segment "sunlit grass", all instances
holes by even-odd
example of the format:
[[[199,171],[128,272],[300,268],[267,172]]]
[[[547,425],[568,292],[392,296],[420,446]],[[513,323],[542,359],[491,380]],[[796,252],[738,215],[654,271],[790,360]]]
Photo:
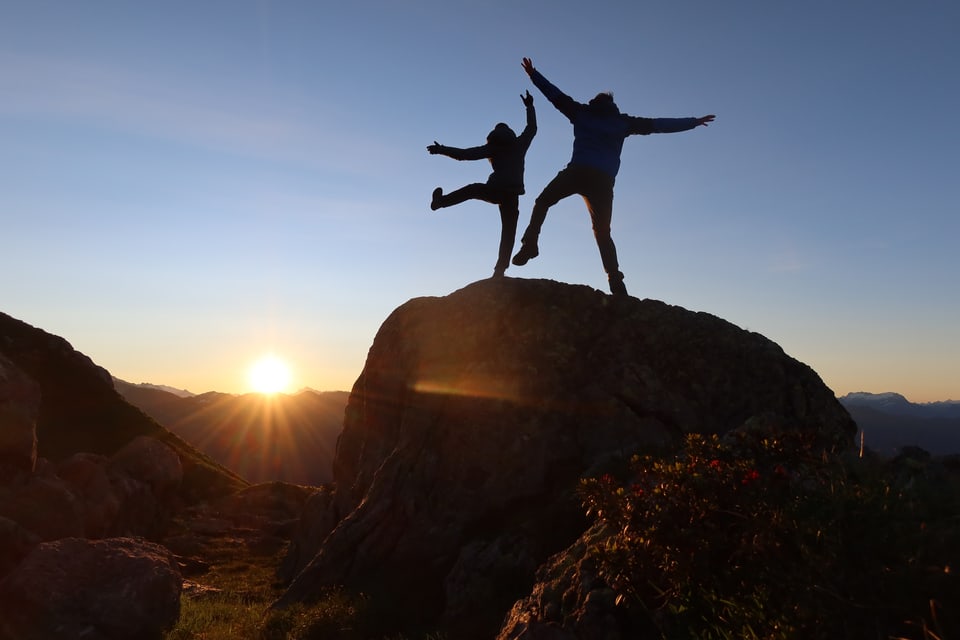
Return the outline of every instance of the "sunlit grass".
[[[259,555],[250,552],[242,542],[227,536],[210,540],[205,559],[211,563],[211,569],[206,573],[191,579],[212,590],[195,593],[186,589],[181,598],[181,614],[177,626],[165,636],[166,640],[234,640],[240,638],[260,638],[266,610],[282,592],[282,586],[276,583],[275,570],[281,554]],[[287,636],[274,636],[281,639]]]
[[[189,578],[207,589],[186,589],[181,598],[181,614],[177,625],[164,636],[164,640],[366,640],[376,638],[387,640],[444,640],[443,636],[431,634],[408,636],[378,632],[379,616],[365,597],[337,589],[330,589],[311,604],[300,603],[281,609],[270,609],[271,604],[282,595],[285,587],[276,580],[276,569],[286,549],[257,552],[235,537],[223,536],[206,540],[206,547],[201,555],[210,563],[210,570],[201,575]]]

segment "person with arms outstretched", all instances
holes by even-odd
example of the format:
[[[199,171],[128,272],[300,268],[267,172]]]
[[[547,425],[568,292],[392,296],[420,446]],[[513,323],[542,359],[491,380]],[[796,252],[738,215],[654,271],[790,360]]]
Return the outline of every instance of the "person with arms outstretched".
[[[624,140],[627,136],[680,132],[707,125],[715,119],[714,115],[684,118],[649,118],[621,114],[610,92],[599,93],[586,104],[575,101],[549,82],[534,66],[530,58],[523,58],[522,65],[532,82],[559,111],[569,119],[574,128],[573,154],[570,161],[544,189],[535,201],[529,224],[521,239],[521,248],[511,261],[520,267],[539,255],[538,238],[548,209],[564,198],[577,194],[583,197],[591,217],[594,234],[612,294],[627,295],[611,232],[611,225],[614,183],[620,166],[620,157]]]
[[[465,149],[441,145],[435,142],[427,147],[428,153],[445,155],[457,160],[472,160],[489,159],[493,170],[485,183],[472,183],[445,195],[439,186],[432,192],[431,210],[453,206],[470,199],[476,199],[498,205],[501,218],[501,235],[497,262],[492,277],[503,277],[510,263],[510,256],[514,245],[519,214],[519,196],[525,193],[523,180],[525,155],[537,131],[536,117],[533,97],[528,90],[521,98],[526,109],[526,126],[519,136],[505,123],[498,123],[488,135],[484,145]]]

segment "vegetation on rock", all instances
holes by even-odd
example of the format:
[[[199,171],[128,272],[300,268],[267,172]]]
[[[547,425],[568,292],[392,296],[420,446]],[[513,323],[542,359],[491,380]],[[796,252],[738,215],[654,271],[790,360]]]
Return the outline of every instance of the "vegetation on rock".
[[[956,576],[960,535],[960,482],[957,475],[931,461],[906,458],[888,462],[871,456],[832,455],[801,433],[763,429],[733,431],[726,437],[689,435],[680,453],[663,458],[636,456],[625,473],[584,479],[580,491],[587,510],[603,526],[604,536],[591,550],[601,578],[614,592],[619,615],[647,628],[653,638],[936,638],[959,637],[960,621],[955,605],[960,599],[960,582]]]

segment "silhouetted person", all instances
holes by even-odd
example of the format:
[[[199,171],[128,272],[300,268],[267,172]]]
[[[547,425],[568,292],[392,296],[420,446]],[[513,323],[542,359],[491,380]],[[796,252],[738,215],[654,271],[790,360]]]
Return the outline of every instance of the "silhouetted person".
[[[510,254],[513,250],[519,213],[519,196],[525,193],[523,180],[525,155],[537,130],[535,109],[533,105],[533,96],[527,91],[521,98],[526,108],[526,126],[519,136],[506,124],[501,122],[488,134],[485,145],[464,149],[445,146],[435,142],[426,149],[432,154],[440,154],[459,160],[472,160],[489,159],[493,170],[485,183],[473,183],[445,195],[439,186],[432,192],[431,210],[452,206],[470,199],[476,199],[499,205],[502,226],[498,257],[493,276],[502,277],[510,263]]]
[[[513,258],[513,264],[520,266],[539,255],[538,237],[548,209],[562,199],[575,194],[582,195],[590,214],[594,233],[612,294],[627,294],[610,229],[612,213],[614,181],[620,167],[620,156],[624,140],[629,135],[686,131],[713,121],[714,114],[698,118],[648,118],[631,116],[620,112],[611,93],[599,93],[586,104],[577,102],[562,92],[537,71],[529,58],[523,58],[522,65],[534,84],[555,107],[570,120],[574,128],[573,154],[570,162],[543,190],[535,201],[530,222],[521,239],[522,247]]]

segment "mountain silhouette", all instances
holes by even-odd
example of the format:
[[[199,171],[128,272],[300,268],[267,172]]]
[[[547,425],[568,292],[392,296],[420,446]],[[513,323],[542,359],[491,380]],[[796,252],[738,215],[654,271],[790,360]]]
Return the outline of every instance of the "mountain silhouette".
[[[115,388],[132,404],[138,407],[168,429],[250,482],[284,481],[297,484],[316,485],[332,481],[332,464],[337,438],[341,430],[348,393],[343,391],[321,392],[306,390],[293,395],[279,394],[268,396],[256,393],[237,395],[212,392],[182,397],[154,385],[135,385],[114,378]]]
[[[65,340],[0,312],[0,352],[38,384],[41,398],[37,423],[37,452],[40,457],[58,462],[80,452],[111,456],[138,436],[150,436],[170,446],[179,456],[184,467],[183,496],[188,504],[208,496],[224,495],[247,485],[236,474],[211,459],[129,403],[115,390],[109,373],[85,355],[77,351]]]
[[[863,437],[865,446],[882,455],[894,455],[901,449],[908,446],[921,448],[934,455],[960,454],[960,402],[950,401],[927,403],[912,403],[900,394],[891,392],[876,394],[856,391],[839,398],[856,422]]]

